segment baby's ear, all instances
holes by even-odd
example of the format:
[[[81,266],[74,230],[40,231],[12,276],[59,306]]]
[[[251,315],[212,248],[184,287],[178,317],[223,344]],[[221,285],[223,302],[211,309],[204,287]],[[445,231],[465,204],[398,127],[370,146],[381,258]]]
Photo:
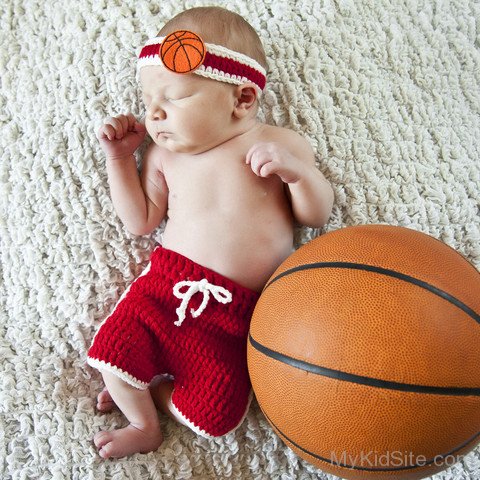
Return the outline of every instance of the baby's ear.
[[[235,95],[234,116],[240,119],[248,115],[255,107],[258,94],[256,88],[255,84],[249,82],[244,84],[240,85],[235,88]]]

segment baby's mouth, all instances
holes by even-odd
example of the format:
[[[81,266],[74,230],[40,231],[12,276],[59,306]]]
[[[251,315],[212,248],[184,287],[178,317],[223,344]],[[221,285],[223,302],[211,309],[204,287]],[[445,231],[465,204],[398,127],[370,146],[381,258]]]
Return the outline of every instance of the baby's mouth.
[[[157,132],[157,138],[164,137],[162,138],[167,138],[171,136],[172,134],[171,132],[163,131],[159,131],[161,132]]]

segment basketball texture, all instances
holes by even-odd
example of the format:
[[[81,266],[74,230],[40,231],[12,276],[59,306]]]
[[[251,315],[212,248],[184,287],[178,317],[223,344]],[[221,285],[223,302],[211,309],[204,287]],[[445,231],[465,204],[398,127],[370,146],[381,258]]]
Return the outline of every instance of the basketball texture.
[[[159,55],[165,67],[175,73],[187,73],[191,72],[197,68],[202,64],[205,57],[206,51],[205,45],[201,38],[196,34],[190,31],[183,30],[174,32],[165,37],[160,47]]]
[[[423,478],[450,466],[475,447],[480,440],[480,273],[454,250],[430,236],[402,227],[372,225],[345,228],[322,236],[301,247],[277,269],[263,291],[253,315],[248,345],[248,364],[253,388],[262,411],[280,437],[300,456],[325,471],[349,479],[414,479]]]

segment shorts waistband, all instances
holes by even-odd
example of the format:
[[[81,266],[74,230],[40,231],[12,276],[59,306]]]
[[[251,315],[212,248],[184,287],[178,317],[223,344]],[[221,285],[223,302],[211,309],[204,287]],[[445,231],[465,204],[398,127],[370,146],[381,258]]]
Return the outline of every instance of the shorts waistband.
[[[232,296],[232,302],[225,304],[227,311],[231,309],[238,314],[251,314],[254,305],[258,299],[260,293],[243,286],[217,272],[199,264],[177,252],[158,246],[151,255],[151,269],[152,273],[159,272],[165,280],[169,280],[172,286],[183,281],[199,282],[204,279],[210,284],[220,287],[229,291]]]

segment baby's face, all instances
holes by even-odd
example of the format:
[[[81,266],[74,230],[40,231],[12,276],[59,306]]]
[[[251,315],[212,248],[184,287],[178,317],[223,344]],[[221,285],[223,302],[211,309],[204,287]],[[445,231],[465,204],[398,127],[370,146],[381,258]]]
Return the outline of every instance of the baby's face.
[[[229,139],[229,135],[232,129],[232,115],[235,102],[233,87],[228,84],[200,77],[195,74],[176,74],[169,71],[162,66],[150,66],[141,68],[140,79],[144,103],[146,107],[145,125],[148,132],[156,144],[175,152],[196,154],[209,150]]]

